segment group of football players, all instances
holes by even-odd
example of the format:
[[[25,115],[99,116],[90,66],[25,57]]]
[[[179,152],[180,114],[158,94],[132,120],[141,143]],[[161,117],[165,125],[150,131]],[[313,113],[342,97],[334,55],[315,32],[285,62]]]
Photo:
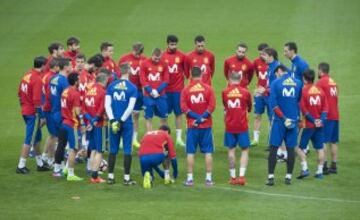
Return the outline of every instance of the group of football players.
[[[26,163],[31,147],[34,151],[38,171],[53,170],[53,177],[65,177],[69,181],[84,180],[74,173],[76,158],[80,152],[85,152],[87,159],[87,170],[91,183],[115,183],[114,167],[119,149],[123,151],[124,186],[137,184],[130,176],[133,148],[139,148],[138,152],[144,188],[151,188],[155,170],[167,185],[171,183],[178,177],[178,169],[175,146],[186,149],[187,175],[184,186],[194,186],[193,168],[195,161],[194,157],[198,147],[205,157],[206,174],[205,179],[205,186],[214,186],[212,175],[214,146],[212,127],[212,115],[216,106],[216,98],[212,83],[215,70],[215,55],[205,48],[205,38],[201,35],[194,37],[195,50],[186,54],[178,50],[178,38],[174,35],[167,35],[167,48],[163,51],[159,48],[153,49],[150,58],[143,56],[144,46],[141,42],[134,43],[130,52],[120,57],[118,62],[113,61],[114,45],[104,41],[100,46],[100,53],[96,54],[88,59],[80,51],[80,40],[75,37],[68,38],[66,51],[61,43],[54,42],[48,46],[49,54],[47,58],[40,56],[35,58],[33,68],[22,77],[18,91],[22,114],[26,126],[25,138],[16,172],[23,175],[29,173]],[[286,161],[287,169],[284,184],[291,184],[296,152],[301,160],[301,172],[297,179],[303,179],[310,175],[306,159],[307,148],[310,140],[317,153],[318,165],[315,178],[322,179],[324,174],[336,173],[337,147],[339,136],[338,90],[337,83],[329,76],[330,68],[328,63],[323,62],[318,65],[317,74],[319,80],[315,83],[316,72],[311,69],[306,61],[298,55],[297,46],[294,42],[289,42],[284,45],[284,56],[291,61],[292,65],[289,69],[278,60],[277,50],[262,42],[258,47],[259,56],[252,62],[246,55],[248,48],[245,43],[238,44],[234,55],[224,61],[224,73],[227,84],[221,95],[224,112],[224,145],[228,150],[229,169],[230,175],[229,183],[233,185],[246,185],[245,175],[249,157],[249,147],[259,145],[261,117],[266,111],[270,123],[268,147],[268,179],[266,184],[270,186],[274,185],[274,173],[276,164],[279,158]],[[108,176],[107,181],[99,176],[104,150],[108,145]],[[175,144],[171,138],[167,118],[173,112],[175,116],[176,138]],[[138,137],[140,111],[144,114],[146,131],[139,144]],[[253,139],[250,142],[248,115],[254,106],[255,115]],[[45,124],[49,134],[42,153],[40,147],[42,136],[41,129]],[[241,148],[239,175],[236,175],[236,146]],[[185,144],[182,138],[182,117],[185,113],[187,123]],[[248,89],[255,73],[257,81],[253,95]],[[154,130],[152,119],[156,115],[160,120],[160,127]],[[331,166],[327,164],[327,144],[331,150]]]

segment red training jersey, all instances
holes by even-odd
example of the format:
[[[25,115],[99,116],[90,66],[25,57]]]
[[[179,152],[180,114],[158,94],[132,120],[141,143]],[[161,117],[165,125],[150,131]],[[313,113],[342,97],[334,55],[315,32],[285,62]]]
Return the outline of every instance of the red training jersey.
[[[65,59],[66,58],[70,59],[72,68],[75,69],[76,65],[76,57],[79,53],[78,51],[74,51],[69,50],[65,51],[63,55]]]
[[[42,77],[42,84],[43,94],[45,98],[45,101],[43,107],[43,111],[48,112],[52,111],[51,110],[50,93],[51,93],[50,88],[50,81],[52,77],[56,75],[56,74],[57,73],[50,70]]]
[[[76,129],[78,127],[79,123],[78,118],[75,112],[75,108],[79,107],[80,108],[81,107],[80,102],[80,95],[76,88],[72,87],[68,87],[68,88],[64,90],[61,96],[61,114],[63,119],[63,123]]]
[[[130,67],[130,71],[129,80],[135,85],[136,85],[139,90],[143,89],[142,88],[140,80],[140,73],[141,63],[146,60],[146,57],[142,55],[138,56],[140,57],[133,56],[135,55],[131,52],[122,56],[119,60],[118,64],[120,67],[120,64],[125,63],[129,63]]]
[[[244,57],[240,59],[235,55],[232,56],[225,60],[224,65],[224,74],[226,79],[228,80],[229,76],[232,72],[235,72],[239,73],[242,77],[240,84],[243,87],[247,87],[250,83],[252,79],[254,70],[252,62],[248,59],[249,58]]]
[[[35,115],[35,111],[36,112],[35,108],[40,107],[41,107],[42,87],[41,72],[38,71],[34,69],[32,69],[26,73],[22,78],[18,89],[18,95],[21,107],[21,111],[22,115]]]
[[[207,84],[199,80],[191,80],[189,85],[184,88],[181,94],[181,108],[183,112],[187,113],[190,111],[194,112],[200,115],[207,111],[211,114],[215,109],[216,103],[215,99],[214,90]],[[211,116],[202,123],[196,128],[208,128],[212,126],[212,118]],[[196,120],[187,115],[187,124],[188,128],[194,128],[193,123]]]
[[[314,85],[315,84],[305,84],[302,90],[302,95],[300,104],[303,115],[309,114],[315,119],[320,119],[321,113],[324,112],[328,112],[328,106],[325,94],[324,93],[319,87]],[[308,128],[315,128],[315,125],[311,122],[309,120],[305,119],[305,127]]]
[[[170,135],[165,131],[159,130],[155,130],[157,131],[151,131],[146,133],[144,136],[141,141],[140,148],[138,154],[140,156],[152,154],[159,154],[168,151],[169,158],[172,159],[176,157],[176,154],[173,142]]]
[[[252,105],[252,101],[250,92],[245,88],[240,85],[242,84],[231,84],[226,87],[222,92],[222,99],[225,112],[225,122],[226,132],[232,133],[236,133],[245,132],[248,130],[248,112],[251,112]]]
[[[93,83],[90,87],[86,92],[84,98],[83,104],[83,108],[84,114],[90,114],[91,117],[95,117],[97,116],[100,118],[97,123],[95,127],[102,127],[104,123],[103,122],[103,118],[105,111],[105,106],[104,108],[105,101],[105,97],[106,93],[105,89],[102,85],[98,83]]]
[[[162,54],[162,60],[165,64],[165,71],[169,76],[169,83],[166,89],[167,92],[181,92],[184,87],[184,78],[185,80],[184,70],[185,54],[178,50],[177,49],[174,53],[168,49]]]
[[[169,77],[168,73],[164,71],[164,65],[162,61],[161,61],[157,63],[153,62],[151,58],[150,58],[142,62],[140,70],[140,79],[142,87],[150,86],[153,89],[157,89],[163,82],[168,83],[169,79]],[[144,95],[146,96],[150,96],[146,90],[144,90]],[[160,95],[164,95],[165,93],[165,89],[161,91]]]
[[[324,91],[327,101],[329,107],[328,112],[327,119],[330,120],[339,120],[339,116],[338,99],[338,91],[339,93],[338,87],[335,81],[328,75],[323,75],[318,81],[316,84],[319,87]]]
[[[91,74],[87,71],[86,70],[82,70],[79,75],[79,85],[78,90],[80,94],[81,98],[82,101],[84,97],[87,90],[91,87],[94,82],[95,84],[95,73],[91,73]]]
[[[104,63],[103,61],[102,67],[106,68],[107,69],[113,73],[117,73],[115,74],[117,75],[119,79],[121,77],[119,69],[117,65],[112,58],[108,57],[103,57],[104,59]]]
[[[268,72],[267,73],[268,67],[268,65],[260,56],[253,61],[253,65],[255,72],[255,73],[257,77],[257,87],[262,87],[267,88],[269,87]]]
[[[186,56],[184,68],[185,68],[185,75],[188,79],[191,75],[191,70],[193,67],[197,67],[201,68],[202,74],[202,81],[211,86],[211,82],[215,71],[215,58],[212,52],[205,50],[203,53],[199,53],[195,51],[191,52]]]

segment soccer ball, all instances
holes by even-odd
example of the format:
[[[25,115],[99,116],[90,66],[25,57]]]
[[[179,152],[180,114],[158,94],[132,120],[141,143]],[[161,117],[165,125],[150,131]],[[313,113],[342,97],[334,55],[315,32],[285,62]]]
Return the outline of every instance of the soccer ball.
[[[104,159],[102,159],[101,163],[100,161],[99,171],[104,172],[107,170],[108,164],[106,160]]]

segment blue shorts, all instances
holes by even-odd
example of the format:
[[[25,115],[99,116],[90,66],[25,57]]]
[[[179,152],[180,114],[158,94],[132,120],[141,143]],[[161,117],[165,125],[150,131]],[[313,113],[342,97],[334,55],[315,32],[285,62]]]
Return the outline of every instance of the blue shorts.
[[[35,144],[41,141],[42,137],[41,128],[38,126],[39,120],[35,115],[23,115],[23,117],[26,127],[25,133],[25,137],[24,144],[28,145]],[[36,128],[36,132],[35,130]]]
[[[63,128],[66,132],[66,135],[69,147],[69,148],[74,150],[77,149],[78,137],[78,133],[77,129],[76,132],[73,127],[69,126],[70,125],[63,124],[61,128],[62,130]]]
[[[55,123],[52,120],[51,113],[49,112],[45,112],[47,111],[43,112],[46,120],[46,125],[48,132],[51,136],[56,136],[58,135],[54,133],[56,133]]]
[[[145,118],[146,119],[151,119],[155,115],[159,117],[164,119],[168,117],[167,103],[167,99],[165,95],[163,96],[161,96],[155,99],[144,95]]]
[[[327,143],[335,143],[339,142],[339,121],[337,120],[326,120],[324,124],[324,142]]]
[[[270,118],[270,112],[268,100],[269,100],[269,96],[254,96],[254,113],[260,115],[264,113],[266,108],[267,115],[268,113],[269,120]]]
[[[201,129],[195,128],[189,128],[187,129],[186,140],[186,153],[188,154],[192,154],[196,153],[197,149],[198,144],[199,145],[201,153],[212,153],[214,150],[212,130],[211,128],[205,128]]]
[[[120,140],[121,139],[122,139],[123,147],[123,151],[124,155],[131,155],[132,151],[132,147],[133,129],[133,124],[131,123],[123,123],[120,130],[115,135],[110,129],[109,133],[110,147],[110,153],[113,154],[117,154],[119,150]]]
[[[277,147],[281,146],[281,145],[283,141],[285,142],[285,146],[288,147],[293,148],[297,146],[298,127],[296,126],[292,129],[287,129],[282,121],[278,120],[272,120],[270,131],[270,138],[269,142],[270,146],[274,146]]]
[[[62,119],[61,112],[54,112],[50,113],[50,119],[47,126],[48,126],[49,132],[50,134],[54,136],[58,136],[59,130],[61,127],[62,123]]]
[[[246,149],[249,148],[250,144],[250,140],[249,133],[247,130],[246,132],[234,133],[225,132],[224,137],[224,146],[230,148],[230,149],[236,147],[238,144],[242,149]]]
[[[304,149],[306,149],[309,142],[311,139],[313,147],[318,150],[323,149],[324,139],[324,132],[323,128],[304,128],[302,131],[299,147],[299,148]]]
[[[134,111],[139,111],[143,110],[143,91],[140,89],[139,91],[138,89],[136,102],[134,107]]]
[[[168,114],[171,114],[173,111],[175,115],[178,116],[182,114],[182,111],[180,105],[180,100],[181,92],[167,92],[166,94],[167,98],[168,112]]]
[[[104,152],[103,151],[103,147],[102,132],[103,132],[102,127],[93,127],[91,131],[87,132],[88,133],[89,147],[92,152],[94,150],[100,153]]]
[[[165,155],[161,153],[159,154],[155,154],[143,155],[139,157],[141,169],[141,170],[143,177],[146,171],[150,172],[151,176],[153,176],[153,169],[154,169],[160,165],[164,160],[165,159]]]

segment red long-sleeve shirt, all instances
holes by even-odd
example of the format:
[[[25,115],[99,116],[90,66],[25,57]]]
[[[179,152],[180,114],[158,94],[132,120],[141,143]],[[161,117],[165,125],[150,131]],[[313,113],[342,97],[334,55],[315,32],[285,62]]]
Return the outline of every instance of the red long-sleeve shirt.
[[[215,71],[215,58],[212,52],[206,50],[201,54],[196,51],[191,52],[186,56],[184,68],[185,68],[185,75],[188,79],[191,75],[191,70],[193,67],[197,67],[201,68],[202,74],[202,81],[211,86],[211,82]]]
[[[142,87],[150,86],[153,89],[157,89],[164,81],[164,83],[168,83],[169,79],[169,77],[168,73],[164,71],[165,68],[163,62],[161,61],[157,63],[153,62],[151,58],[150,58],[142,62],[140,70],[140,79]],[[150,95],[145,89],[144,91],[144,95],[146,96],[150,96]],[[164,95],[165,93],[165,89],[163,89],[160,94],[160,95]]]
[[[21,107],[21,111],[22,115],[34,115],[37,107],[41,107],[42,87],[42,85],[41,72],[38,71],[34,69],[32,69],[26,73],[22,78],[18,89],[18,95]]]
[[[152,154],[157,154],[164,153],[164,151],[168,151],[169,158],[172,159],[176,157],[176,154],[173,142],[170,135],[165,131],[159,130],[155,130],[157,131],[153,131],[147,132],[141,141],[140,148],[138,154],[140,156]]]
[[[315,84],[323,90],[327,99],[328,105],[329,106],[328,113],[328,120],[339,120],[339,116],[338,99],[338,94],[339,90],[336,82],[328,75],[324,75],[318,80],[319,81]]]
[[[232,72],[238,72],[242,77],[240,84],[243,87],[247,87],[250,83],[252,79],[254,70],[252,62],[247,58],[245,57],[241,59],[240,59],[235,55],[232,56],[225,60],[224,65],[224,74],[226,79],[228,80],[229,76]]]

